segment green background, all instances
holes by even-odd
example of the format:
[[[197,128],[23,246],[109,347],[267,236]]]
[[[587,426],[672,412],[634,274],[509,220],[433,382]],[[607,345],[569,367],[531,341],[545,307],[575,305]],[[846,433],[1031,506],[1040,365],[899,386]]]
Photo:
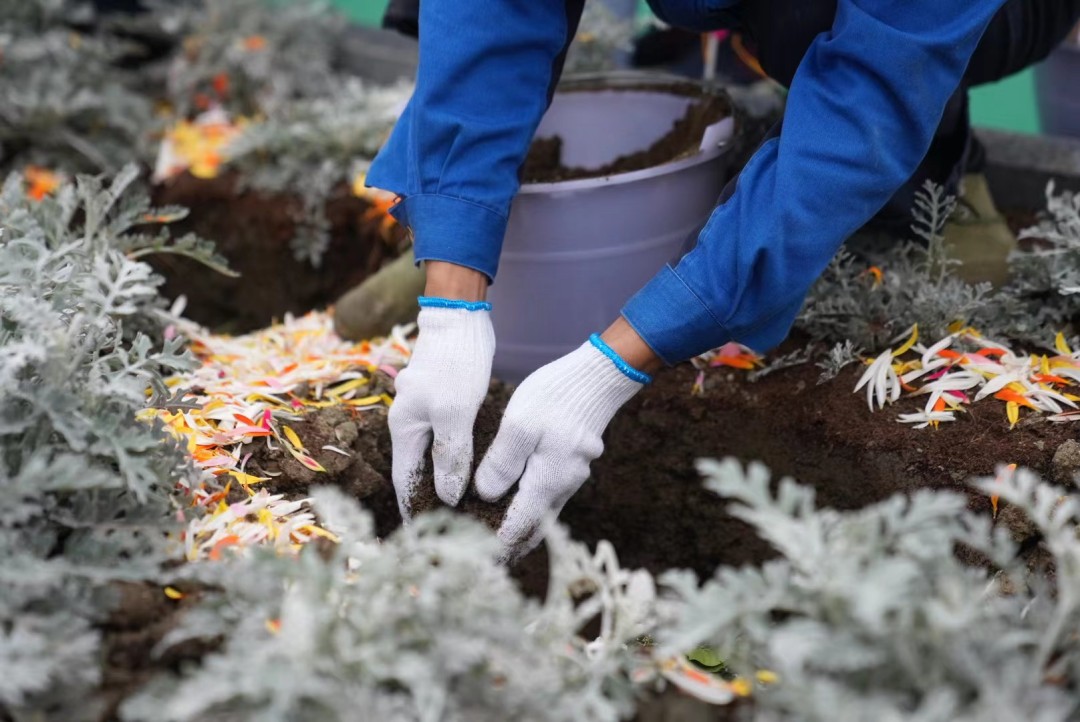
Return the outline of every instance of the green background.
[[[1036,134],[1040,128],[1035,94],[1034,75],[1030,69],[998,83],[979,87],[971,91],[971,109],[974,125]],[[335,0],[336,4],[344,10],[352,19],[365,24],[377,25],[380,21],[388,0]]]

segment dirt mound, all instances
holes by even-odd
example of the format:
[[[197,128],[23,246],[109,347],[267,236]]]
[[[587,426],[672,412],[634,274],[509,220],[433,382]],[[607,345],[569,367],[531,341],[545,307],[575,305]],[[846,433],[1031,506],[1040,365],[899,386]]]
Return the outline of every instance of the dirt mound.
[[[240,277],[232,279],[212,272],[187,258],[168,255],[151,256],[147,261],[167,280],[162,292],[171,299],[183,294],[189,299],[184,316],[211,328],[236,334],[262,328],[290,313],[299,314],[332,304],[337,298],[397,256],[402,232],[396,229],[389,239],[385,238],[378,219],[365,217],[370,207],[367,202],[352,195],[347,187],[339,187],[325,208],[332,238],[319,268],[295,258],[291,246],[302,201],[294,195],[238,191],[235,175],[206,180],[184,174],[155,189],[154,202],[159,205],[180,205],[192,210],[188,218],[173,227],[180,233],[193,232],[213,242]]]

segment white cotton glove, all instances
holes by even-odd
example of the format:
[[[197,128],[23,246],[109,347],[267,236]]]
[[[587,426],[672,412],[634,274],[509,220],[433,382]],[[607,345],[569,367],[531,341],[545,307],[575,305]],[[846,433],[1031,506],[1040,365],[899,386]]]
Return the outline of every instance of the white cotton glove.
[[[396,398],[389,412],[388,420],[392,443],[392,476],[400,511],[406,521],[412,517],[410,502],[422,477],[429,445],[433,462],[436,494],[445,503],[454,507],[460,501],[469,480],[473,455],[473,427],[477,413],[488,391],[495,340],[490,317],[490,304],[421,297],[417,340],[409,363],[396,377]]]
[[[524,380],[511,398],[496,437],[477,471],[475,482],[478,495],[489,502],[502,496],[518,481],[519,489],[508,509],[498,535],[504,546],[506,560],[516,560],[537,545],[542,538],[541,523],[547,514],[557,515],[568,500],[589,477],[589,464],[603,452],[602,434],[619,408],[651,380],[649,376],[632,368],[594,334],[588,342],[569,354],[539,369]]]

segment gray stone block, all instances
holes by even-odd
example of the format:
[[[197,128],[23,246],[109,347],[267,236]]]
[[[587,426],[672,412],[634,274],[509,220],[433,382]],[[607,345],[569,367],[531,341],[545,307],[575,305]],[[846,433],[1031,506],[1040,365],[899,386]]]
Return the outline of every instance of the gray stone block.
[[[1035,211],[1045,209],[1045,193],[1048,181],[1054,180],[1058,190],[1080,191],[1080,140],[1060,137],[1025,135],[979,128],[977,135],[986,147],[988,164],[986,172],[992,192],[999,207],[1006,209],[1023,209]]]

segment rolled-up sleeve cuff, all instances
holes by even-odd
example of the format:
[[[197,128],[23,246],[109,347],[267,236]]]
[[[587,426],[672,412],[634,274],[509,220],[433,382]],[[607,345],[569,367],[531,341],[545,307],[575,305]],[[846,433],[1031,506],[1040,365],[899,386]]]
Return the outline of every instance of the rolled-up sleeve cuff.
[[[398,222],[412,230],[417,262],[433,260],[458,264],[484,273],[490,281],[495,277],[507,222],[507,217],[483,205],[451,196],[432,194],[415,194],[407,197],[391,209],[391,213]]]
[[[685,360],[730,341],[731,337],[726,328],[720,324],[701,299],[683,280],[671,266],[666,266],[623,307],[622,315],[654,352],[669,365]]]

